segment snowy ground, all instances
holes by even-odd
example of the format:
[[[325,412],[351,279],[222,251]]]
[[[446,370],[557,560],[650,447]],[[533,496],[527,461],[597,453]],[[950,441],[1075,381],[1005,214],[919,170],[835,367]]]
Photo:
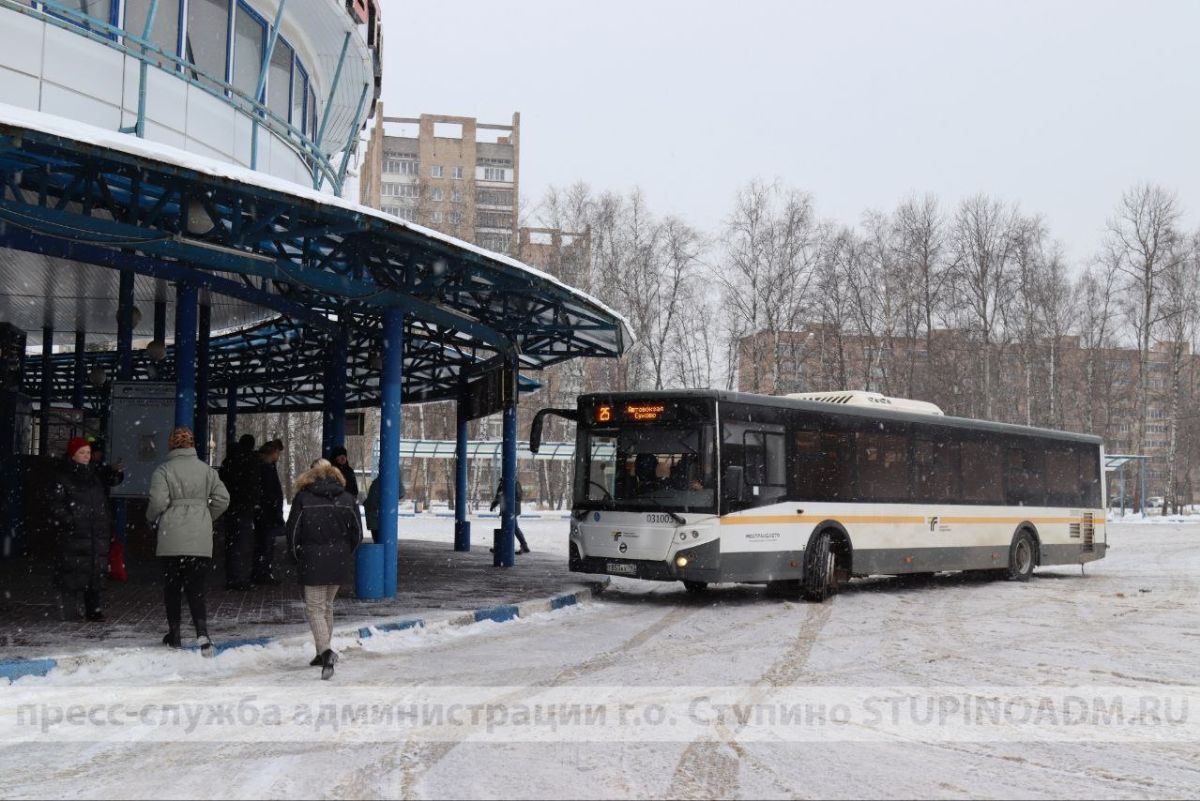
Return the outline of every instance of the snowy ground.
[[[320,682],[301,647],[232,653],[207,662],[193,655],[159,654],[76,674],[22,680],[0,692],[0,797],[780,797],[1192,797],[1200,793],[1200,525],[1114,526],[1110,556],[1087,569],[1045,568],[1027,585],[943,575],[921,583],[882,579],[859,581],[828,605],[808,605],[767,598],[759,587],[721,586],[698,598],[677,587],[618,580],[597,604],[510,623],[389,635],[346,651],[333,682]],[[938,725],[920,720],[872,725],[859,719],[863,692],[887,693],[891,687],[926,696],[1030,694],[1150,698],[1194,703],[1134,731],[1107,717],[1072,727],[1049,715],[1032,726],[967,727],[950,706]],[[839,727],[820,720],[782,730],[724,713],[715,698],[763,708],[781,699],[843,701],[855,720]],[[549,700],[616,704],[589,726],[537,727],[515,713]],[[446,717],[398,722],[341,717],[343,707],[409,709],[415,698]],[[135,708],[154,724],[174,704],[210,710],[192,726],[113,725]],[[565,521],[522,521],[534,549],[564,548]],[[273,704],[286,709],[339,710],[334,718],[263,724]],[[475,720],[446,711],[456,704],[489,711]],[[54,711],[80,705],[74,724],[60,723]],[[17,708],[24,706],[27,725],[38,709],[39,725],[17,726]],[[213,721],[212,709],[227,707],[228,719]]]

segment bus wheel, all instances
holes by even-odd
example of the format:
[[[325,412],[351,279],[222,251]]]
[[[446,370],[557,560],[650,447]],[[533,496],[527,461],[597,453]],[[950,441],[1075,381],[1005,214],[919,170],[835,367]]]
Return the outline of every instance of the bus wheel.
[[[708,587],[708,582],[687,580],[682,580],[682,582],[686,591],[691,594],[699,594],[705,592]]]
[[[1011,581],[1028,581],[1032,575],[1036,560],[1036,545],[1032,536],[1027,530],[1023,529],[1017,532],[1010,547],[1009,562],[1008,567],[1004,572],[1005,578]]]
[[[836,567],[836,557],[830,532],[822,532],[816,539],[811,548],[805,566],[805,576],[802,584],[801,593],[804,599],[811,602],[823,602],[838,591],[838,577]]]

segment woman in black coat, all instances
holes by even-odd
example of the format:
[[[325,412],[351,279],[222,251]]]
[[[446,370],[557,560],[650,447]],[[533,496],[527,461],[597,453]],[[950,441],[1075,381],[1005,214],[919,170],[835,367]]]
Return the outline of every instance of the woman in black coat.
[[[306,612],[314,637],[317,657],[309,664],[322,667],[322,679],[332,677],[337,656],[330,644],[333,622],[333,603],[340,585],[353,581],[355,552],[362,539],[360,512],[356,499],[346,491],[341,471],[325,460],[320,461],[296,480],[297,491],[286,525],[288,549],[298,564],[299,581],[303,588]]]
[[[66,459],[59,467],[50,489],[49,505],[56,537],[55,585],[61,595],[63,620],[77,619],[79,612],[79,600],[82,593],[86,620],[99,622],[105,620],[101,608],[101,586],[109,554],[111,530],[107,488],[96,468],[90,464],[91,449],[87,439],[78,436],[69,442]]]

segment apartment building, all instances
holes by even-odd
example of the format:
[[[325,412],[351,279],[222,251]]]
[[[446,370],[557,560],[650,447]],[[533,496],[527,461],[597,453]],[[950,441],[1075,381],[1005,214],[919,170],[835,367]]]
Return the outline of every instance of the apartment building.
[[[499,252],[512,253],[517,236],[520,159],[520,113],[515,111],[509,124],[480,123],[476,118],[422,113],[419,117],[385,117],[380,106],[367,148],[360,179],[360,200],[366,205]]]

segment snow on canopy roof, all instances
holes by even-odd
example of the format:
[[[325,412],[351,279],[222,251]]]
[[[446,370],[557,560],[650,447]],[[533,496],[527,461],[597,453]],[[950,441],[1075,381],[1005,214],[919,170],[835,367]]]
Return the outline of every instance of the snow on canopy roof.
[[[283,194],[301,200],[374,218],[517,272],[567,293],[591,310],[612,318],[620,327],[613,355],[626,351],[637,340],[627,318],[597,298],[545,272],[512,258],[366,206],[271,175],[164,144],[46,113],[0,103],[0,123],[39,132],[46,135],[107,149],[137,158],[159,162],[205,175]],[[582,333],[581,338],[596,343],[596,337]]]

